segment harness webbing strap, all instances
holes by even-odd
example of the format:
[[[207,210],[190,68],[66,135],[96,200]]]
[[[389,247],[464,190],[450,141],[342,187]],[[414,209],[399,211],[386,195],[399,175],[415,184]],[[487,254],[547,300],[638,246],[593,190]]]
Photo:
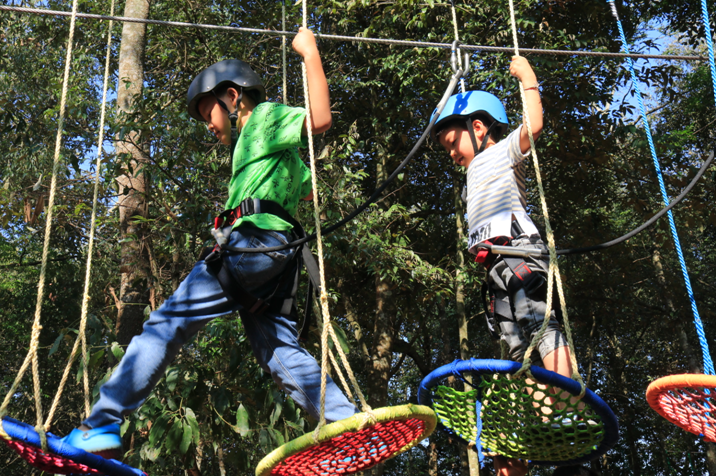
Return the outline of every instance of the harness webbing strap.
[[[501,256],[501,258],[511,270],[513,275],[508,283],[507,287],[510,294],[520,289],[524,289],[527,296],[531,296],[547,282],[542,273],[532,270],[523,258],[515,257]]]
[[[223,290],[233,299],[250,312],[256,314],[262,313],[269,309],[281,314],[294,314],[295,306],[287,306],[285,300],[278,303],[272,303],[270,298],[265,300],[257,298],[243,289],[237,281],[224,261],[222,256],[226,252],[240,252],[238,248],[221,245],[203,259],[209,268],[216,276]],[[304,238],[305,232],[300,224],[278,203],[268,200],[254,199],[248,198],[241,202],[238,207],[224,212],[215,219],[215,228],[219,229],[225,226],[232,226],[239,218],[261,213],[266,213],[274,215],[293,225],[293,231],[298,238]],[[320,292],[320,279],[319,268],[310,248],[301,245],[300,253],[296,253],[294,257],[298,262],[294,275],[297,282],[301,264],[305,265],[309,279],[309,283],[304,316],[300,337],[302,341],[307,340],[310,328],[312,312],[311,299],[316,291]],[[281,279],[276,288],[277,289],[285,283],[292,270],[287,270],[283,274]],[[296,294],[292,293],[291,302]],[[298,288],[294,283],[294,289]]]
[[[308,335],[310,328],[312,313],[312,307],[311,299],[316,295],[320,296],[320,271],[317,263],[311,251],[308,247],[304,246],[302,249],[302,260],[307,272],[309,278],[308,287],[306,298],[304,317],[300,338],[301,342],[308,340]]]

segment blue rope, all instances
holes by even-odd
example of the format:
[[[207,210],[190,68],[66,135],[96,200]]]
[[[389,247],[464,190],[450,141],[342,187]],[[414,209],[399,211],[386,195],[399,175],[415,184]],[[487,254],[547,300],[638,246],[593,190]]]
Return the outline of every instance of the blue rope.
[[[485,456],[482,450],[481,438],[482,426],[482,421],[481,417],[482,411],[482,395],[478,394],[475,405],[476,417],[476,434],[474,442],[476,451],[478,456],[478,462],[483,463]]]
[[[704,26],[706,43],[707,45],[709,61],[713,87],[715,104],[716,104],[716,68],[714,58],[714,50],[712,34],[711,32],[709,15],[707,7],[706,0],[702,0],[701,4],[702,6],[702,15]]]
[[[711,358],[702,322],[699,315],[690,280],[672,213],[668,211],[669,224],[684,278],[686,288],[693,312],[695,325],[703,355],[704,374],[715,375],[714,366]],[[640,108],[642,120],[647,137],[657,176],[663,200],[668,206],[669,198],[666,191],[660,166],[657,156],[642,97],[638,84],[633,62],[631,58],[626,58],[630,70],[632,82]],[[616,19],[624,51],[629,54],[629,48],[617,10],[613,0],[606,0],[610,5],[612,13]],[[713,61],[713,49],[711,48],[710,57]],[[710,39],[710,31],[707,24],[707,34]],[[712,73],[714,72],[712,61]],[[714,87],[716,93],[716,81]]]

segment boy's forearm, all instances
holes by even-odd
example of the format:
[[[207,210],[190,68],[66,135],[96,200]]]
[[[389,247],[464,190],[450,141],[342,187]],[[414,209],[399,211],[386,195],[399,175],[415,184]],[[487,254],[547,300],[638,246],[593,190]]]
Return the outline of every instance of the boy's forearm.
[[[510,66],[510,73],[520,80],[525,90],[525,114],[529,117],[530,126],[535,140],[541,133],[543,126],[543,116],[541,100],[539,92],[539,86],[536,75],[526,58],[519,56],[513,56]],[[525,153],[529,151],[530,145],[527,128],[524,127],[520,134],[520,144],[522,152]],[[527,116],[523,120],[526,127]]]
[[[529,115],[530,126],[533,132],[534,137],[536,140],[543,128],[543,111],[540,94],[537,87],[532,88],[533,85],[525,84],[524,87],[526,88],[525,93],[527,111]],[[526,128],[526,117],[524,123]]]
[[[316,54],[307,55],[304,59],[306,66],[311,112],[311,125],[313,134],[318,134],[324,132],[330,128],[332,123],[330,104],[329,89],[319,54],[316,50]]]

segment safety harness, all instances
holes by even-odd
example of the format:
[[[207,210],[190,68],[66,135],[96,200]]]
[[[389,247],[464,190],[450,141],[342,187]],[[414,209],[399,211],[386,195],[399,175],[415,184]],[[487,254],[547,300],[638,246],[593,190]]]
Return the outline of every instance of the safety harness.
[[[483,307],[485,312],[488,329],[494,338],[501,337],[497,331],[500,322],[509,321],[514,322],[514,304],[511,297],[520,289],[524,289],[526,296],[534,300],[546,300],[546,278],[544,272],[532,270],[524,258],[495,254],[486,249],[479,249],[475,261],[485,265],[488,275],[492,266],[501,261],[505,262],[512,272],[512,276],[507,286],[508,303],[501,300],[496,300],[494,289],[489,288],[489,278],[484,281],[481,288]],[[501,236],[495,238],[491,241],[485,241],[487,245],[511,246],[512,240],[525,234],[518,222],[514,220],[511,227],[512,237]],[[527,258],[534,261],[535,258]]]
[[[320,289],[318,275],[318,266],[309,248],[301,245],[293,257],[295,261],[295,273],[291,273],[291,269],[285,270],[274,289],[266,299],[261,299],[244,290],[223,258],[225,253],[236,253],[237,249],[226,244],[232,227],[238,219],[261,213],[272,214],[292,225],[294,233],[298,239],[305,238],[305,232],[299,222],[292,217],[282,206],[270,200],[254,199],[249,198],[242,201],[236,208],[225,211],[215,218],[213,234],[217,242],[213,249],[203,257],[209,271],[215,275],[223,291],[232,299],[249,312],[259,314],[269,311],[288,316],[295,320],[299,319],[295,304],[295,295],[298,285],[298,278],[302,264],[305,264],[309,277],[309,283],[305,310],[300,339],[304,341],[308,338],[311,315],[311,297]],[[292,274],[294,280],[290,298],[280,300],[273,298],[276,291],[286,284]]]

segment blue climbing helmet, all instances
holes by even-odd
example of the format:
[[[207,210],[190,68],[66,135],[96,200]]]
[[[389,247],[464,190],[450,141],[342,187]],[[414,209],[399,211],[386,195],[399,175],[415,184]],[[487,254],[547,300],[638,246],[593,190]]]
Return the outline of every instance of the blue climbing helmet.
[[[483,115],[494,122],[489,126],[489,131],[496,130],[501,138],[507,130],[509,123],[504,107],[499,99],[493,94],[483,91],[469,91],[464,93],[455,94],[449,98],[442,112],[435,122],[431,133],[433,140],[437,140],[437,134],[449,123],[461,118],[465,120],[466,128],[470,133],[475,151],[483,152],[489,132],[479,150],[478,149],[471,124],[476,115]],[[436,115],[437,109],[431,115],[431,120]]]

